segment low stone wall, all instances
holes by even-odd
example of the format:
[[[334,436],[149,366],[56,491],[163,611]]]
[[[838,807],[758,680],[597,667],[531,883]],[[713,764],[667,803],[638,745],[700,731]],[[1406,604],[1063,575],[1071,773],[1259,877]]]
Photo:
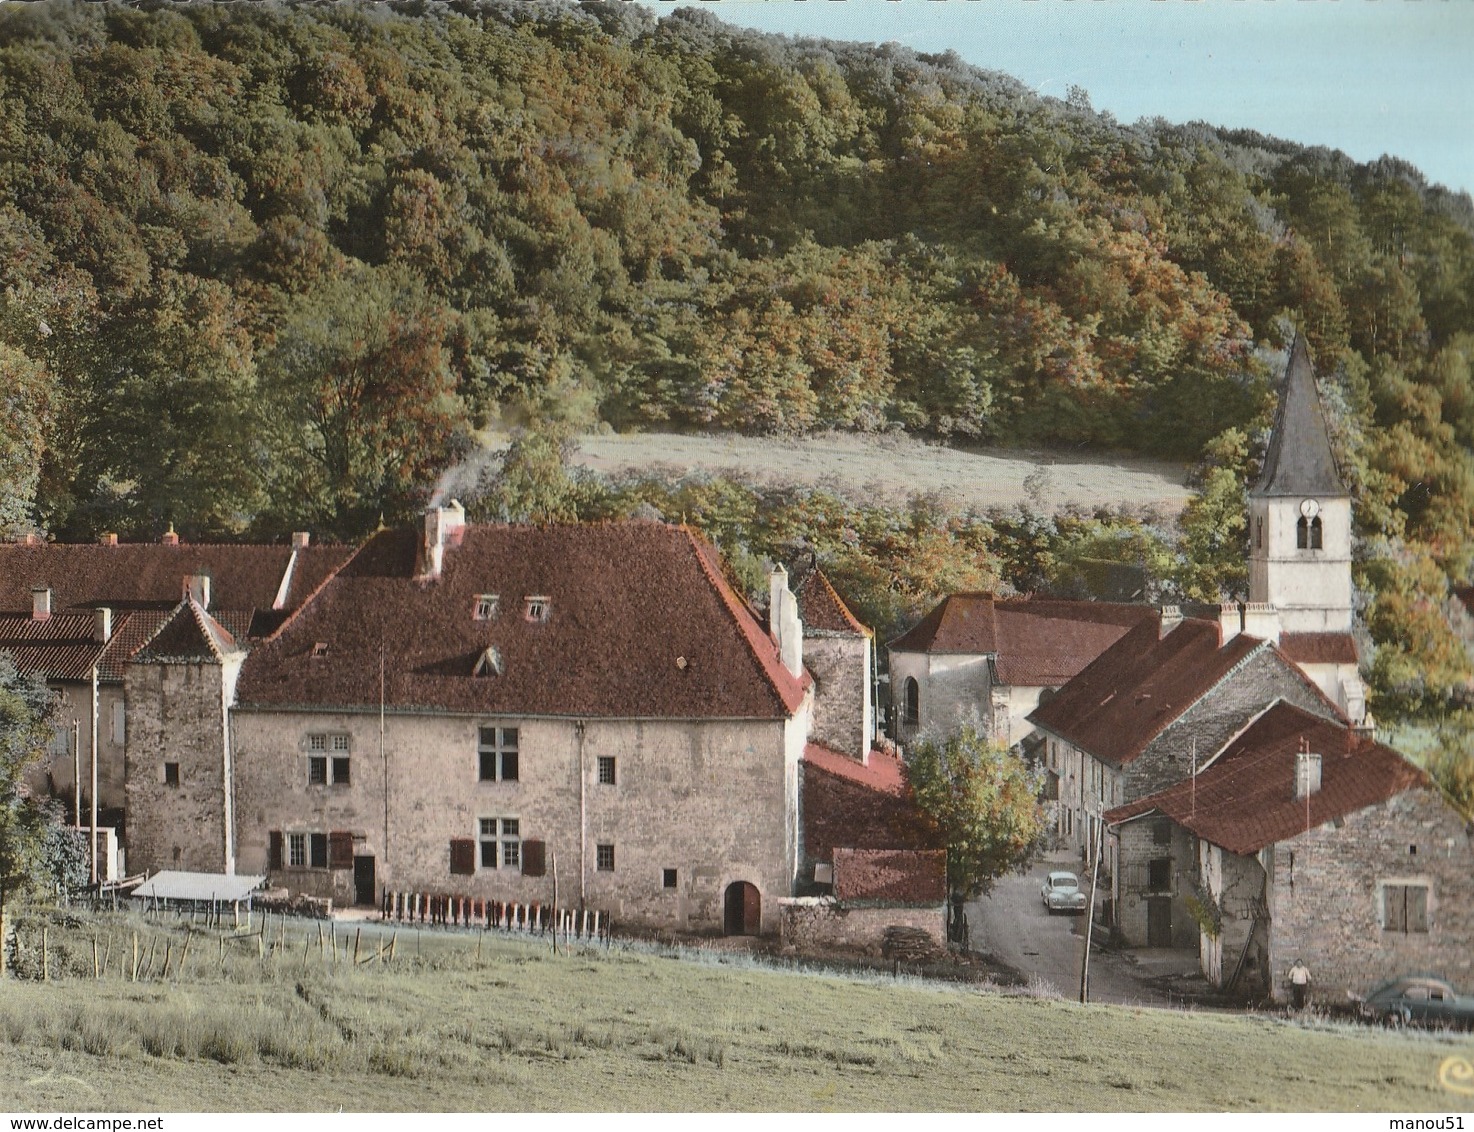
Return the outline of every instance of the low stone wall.
[[[915,928],[925,932],[940,952],[946,949],[946,906],[889,905],[865,902],[844,902],[825,896],[780,899],[780,930],[783,944],[800,952],[814,954],[838,948],[861,951],[878,956],[882,954],[886,929],[893,927]]]

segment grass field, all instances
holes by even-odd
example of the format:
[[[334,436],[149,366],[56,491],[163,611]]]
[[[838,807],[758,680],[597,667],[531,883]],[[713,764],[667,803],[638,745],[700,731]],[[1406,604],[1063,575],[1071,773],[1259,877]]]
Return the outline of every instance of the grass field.
[[[389,936],[366,928],[354,967],[352,938],[338,925],[334,960],[315,923],[272,920],[262,942],[195,930],[182,974],[178,964],[188,925],[151,923],[121,914],[78,918],[48,929],[49,982],[13,978],[0,983],[0,1111],[498,1110],[1446,1110],[1474,1103],[1439,1085],[1440,1064],[1474,1055],[1471,1041],[1269,1018],[1100,1007],[885,976],[839,977],[764,968],[743,955],[590,947],[554,956],[545,943],[491,934],[398,930],[393,962],[379,961]],[[21,970],[39,974],[39,921],[20,923]],[[132,981],[134,932],[139,937],[139,980]],[[107,973],[93,979],[93,940]]]

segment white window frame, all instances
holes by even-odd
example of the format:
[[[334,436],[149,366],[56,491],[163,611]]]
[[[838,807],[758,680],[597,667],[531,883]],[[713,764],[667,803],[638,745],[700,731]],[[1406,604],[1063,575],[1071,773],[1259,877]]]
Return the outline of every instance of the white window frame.
[[[512,782],[520,780],[520,727],[508,727],[492,724],[478,725],[477,738],[477,780],[484,783],[499,782]],[[491,756],[491,763],[494,774],[489,776],[484,773],[487,755]],[[507,755],[511,755],[515,773],[507,775]],[[492,738],[488,741],[487,732],[492,733]]]
[[[477,824],[477,846],[476,859],[478,871],[490,871],[510,869],[520,872],[522,864],[520,825],[520,818],[499,815],[479,817]],[[492,863],[487,863],[488,847],[491,851]]]

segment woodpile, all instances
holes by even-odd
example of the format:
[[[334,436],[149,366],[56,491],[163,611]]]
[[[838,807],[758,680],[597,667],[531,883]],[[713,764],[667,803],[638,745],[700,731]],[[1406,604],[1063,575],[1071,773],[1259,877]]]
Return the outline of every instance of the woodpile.
[[[931,935],[921,928],[894,925],[883,929],[882,954],[888,960],[912,963],[930,962],[942,958],[942,952]]]

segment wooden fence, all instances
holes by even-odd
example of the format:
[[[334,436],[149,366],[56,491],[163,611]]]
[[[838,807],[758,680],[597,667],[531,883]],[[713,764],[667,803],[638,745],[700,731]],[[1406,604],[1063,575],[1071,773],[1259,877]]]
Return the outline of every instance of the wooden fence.
[[[408,892],[385,892],[381,910],[385,921],[452,926],[477,927],[541,934],[555,931],[557,935],[572,939],[608,940],[612,919],[598,910],[559,908],[538,903],[507,902],[443,894]]]

